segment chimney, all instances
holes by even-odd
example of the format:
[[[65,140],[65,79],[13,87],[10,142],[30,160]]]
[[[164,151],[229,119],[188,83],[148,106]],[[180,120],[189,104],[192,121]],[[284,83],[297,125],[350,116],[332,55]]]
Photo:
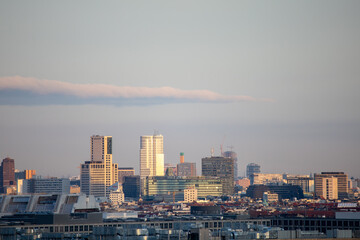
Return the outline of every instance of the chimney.
[[[180,163],[184,163],[184,154],[182,151],[180,154]]]

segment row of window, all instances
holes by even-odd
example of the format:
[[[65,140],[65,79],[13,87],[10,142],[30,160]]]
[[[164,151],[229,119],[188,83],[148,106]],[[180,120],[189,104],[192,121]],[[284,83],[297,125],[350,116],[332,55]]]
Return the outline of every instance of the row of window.
[[[143,224],[149,227],[158,227],[162,229],[174,229],[174,228],[178,229],[180,225],[189,225],[197,223],[201,223],[205,228],[220,228],[224,227],[235,228],[239,226],[243,223],[251,223],[260,225],[265,225],[269,226],[271,222],[267,221],[263,221],[260,220],[256,221],[246,221],[242,222],[238,221],[229,221],[221,222],[223,221],[197,222],[163,222],[140,224],[134,224],[141,228]],[[68,232],[90,232],[94,229],[92,228],[98,226],[103,227],[117,227],[128,226],[128,224],[122,225],[124,224],[105,224],[103,225],[77,225],[55,226],[33,227],[25,227],[22,229],[32,229],[36,231],[53,232],[65,233]]]

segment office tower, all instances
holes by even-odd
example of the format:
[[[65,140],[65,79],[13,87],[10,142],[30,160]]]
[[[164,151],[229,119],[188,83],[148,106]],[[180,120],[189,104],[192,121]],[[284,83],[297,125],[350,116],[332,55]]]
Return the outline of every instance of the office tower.
[[[144,178],[148,176],[164,176],[164,163],[163,140],[163,136],[154,132],[154,136],[141,136],[140,139],[140,178]]]
[[[134,168],[123,168],[119,167],[118,170],[118,182],[122,184],[124,180],[124,177],[127,176],[133,176],[135,175],[135,171]]]
[[[15,165],[14,160],[8,157],[4,159],[3,160],[0,167],[0,193],[7,193],[7,188],[16,184],[15,181]]]
[[[85,163],[81,165],[81,192],[89,195],[93,195],[97,197],[108,197],[110,193],[109,187],[113,184],[118,181],[118,165],[112,162],[112,136],[105,136],[93,135],[90,139],[90,157],[91,161],[85,161]]]
[[[238,177],[238,161],[237,154],[235,152],[231,151],[227,151],[223,153],[224,158],[225,157],[232,158],[234,161],[234,179],[236,180]]]
[[[138,199],[140,196],[140,176],[136,175],[134,176],[126,176],[124,177],[123,190],[125,197],[126,198]]]
[[[202,159],[202,175],[205,176],[220,177],[223,183],[223,194],[226,195],[232,195],[234,192],[234,161],[232,158],[218,157],[207,157]]]
[[[344,198],[348,198],[348,183],[347,185],[348,178],[347,174],[344,174],[344,172],[322,172],[321,174],[315,173],[314,176],[315,194],[317,197],[321,197],[326,198],[326,196],[324,196],[324,188],[323,184],[324,184],[323,178],[329,178],[333,177],[337,178],[337,184],[338,198],[342,199]]]
[[[250,178],[252,174],[256,173],[260,173],[261,172],[260,169],[260,165],[253,163],[251,163],[247,165],[246,172],[246,177],[249,178]]]
[[[176,168],[177,172],[177,176],[190,177],[196,177],[196,163],[185,162],[184,159],[184,153],[180,153],[180,163],[176,165],[178,166]]]

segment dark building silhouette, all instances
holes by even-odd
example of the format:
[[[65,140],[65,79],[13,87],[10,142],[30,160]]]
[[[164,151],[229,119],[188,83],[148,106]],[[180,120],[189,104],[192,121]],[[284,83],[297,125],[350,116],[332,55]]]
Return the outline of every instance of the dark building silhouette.
[[[251,163],[247,165],[246,172],[246,177],[249,178],[250,178],[252,174],[256,173],[260,173],[261,172],[260,169],[260,165],[253,163]]]
[[[8,157],[4,159],[3,160],[0,167],[0,192],[2,193],[6,193],[6,188],[12,185],[14,185],[16,184],[15,179],[15,165],[14,160]]]
[[[190,209],[192,215],[207,215],[205,216],[214,215],[221,215],[222,213],[221,206],[211,205],[192,205]]]
[[[140,195],[140,176],[136,175],[134,176],[124,176],[123,189],[124,194],[125,198],[131,198],[138,199]]]
[[[246,192],[246,195],[251,198],[257,199],[258,198],[262,198],[264,192],[269,192],[278,194],[280,200],[281,199],[291,199],[295,198],[300,199],[304,198],[303,190],[300,186],[292,185],[250,185]]]
[[[121,183],[123,183],[125,175],[126,176],[133,176],[135,175],[135,171],[134,168],[130,167],[125,168],[123,167],[119,167],[118,170],[118,181]]]
[[[202,176],[214,177],[218,177],[221,179],[222,183],[223,194],[226,195],[232,195],[234,192],[234,161],[232,158],[220,157],[207,157],[202,159]]]

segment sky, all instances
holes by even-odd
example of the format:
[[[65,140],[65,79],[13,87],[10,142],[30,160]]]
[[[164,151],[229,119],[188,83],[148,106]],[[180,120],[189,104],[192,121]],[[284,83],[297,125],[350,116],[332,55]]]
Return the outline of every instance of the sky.
[[[152,135],[156,129],[164,136],[165,163],[179,163],[179,152],[185,152],[185,161],[197,163],[197,173],[201,174],[201,158],[210,156],[212,147],[219,156],[221,144],[224,151],[233,149],[238,155],[239,176],[243,176],[248,163],[258,163],[264,173],[310,174],[325,171],[341,171],[360,179],[360,14],[360,1],[305,0],[301,1],[200,1],[136,1],[69,1],[10,1],[0,0],[0,158],[14,157],[16,169],[35,169],[39,175],[65,177],[79,175],[79,165],[90,158],[90,136],[95,134],[113,136],[113,160],[121,167],[134,167],[139,174],[140,135]]]

